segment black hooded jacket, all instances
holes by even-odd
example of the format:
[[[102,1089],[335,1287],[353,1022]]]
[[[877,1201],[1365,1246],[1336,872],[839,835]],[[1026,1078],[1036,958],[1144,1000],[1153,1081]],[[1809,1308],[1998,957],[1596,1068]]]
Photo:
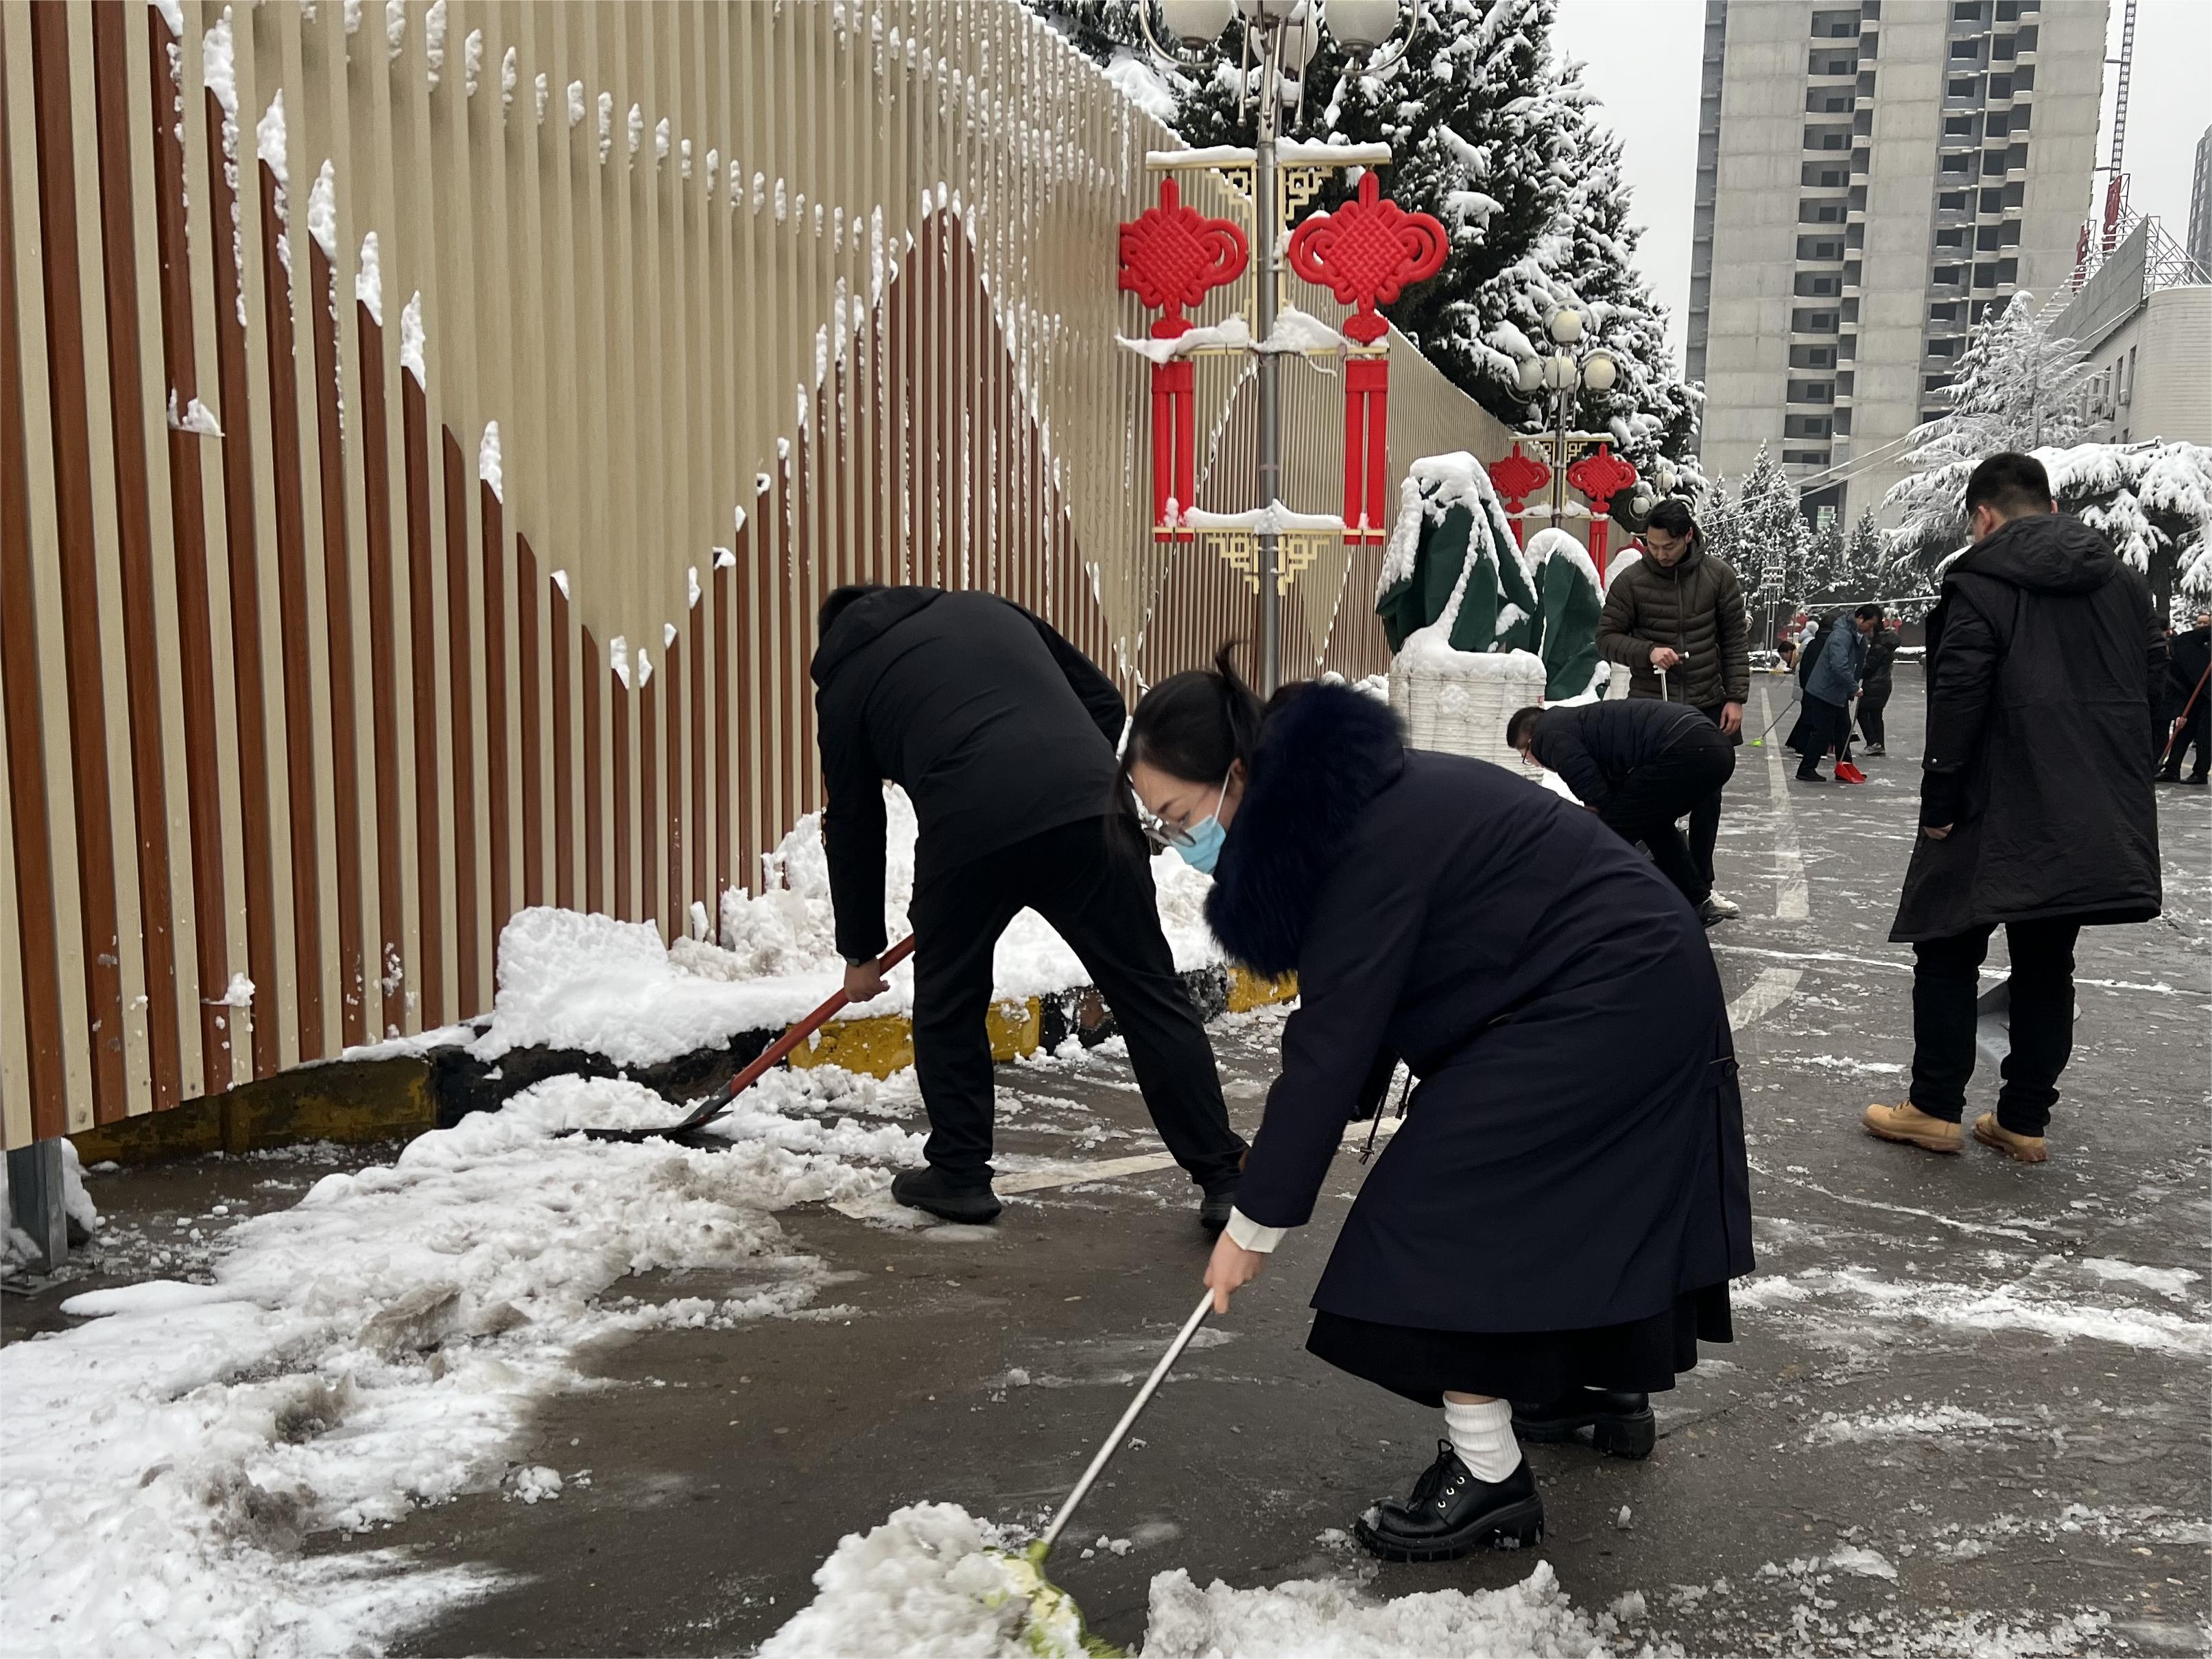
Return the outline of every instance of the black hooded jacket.
[[[916,882],[1052,828],[1109,813],[1126,708],[1118,690],[1079,650],[1032,613],[989,593],[894,586],[858,599],[837,617],[814,655],[818,738],[828,795],[823,826],[839,950],[849,960],[875,957],[884,947],[884,780],[905,788],[919,817]]]
[[[2149,744],[2165,653],[2144,586],[2094,529],[2071,515],[2043,513],[2011,520],[1955,560],[1929,623],[1927,723],[1920,823],[1954,828],[1943,841],[1917,836],[1892,937],[1902,942],[1951,936],[1980,924],[2075,917],[2087,923],[2146,921],[2160,910],[2161,883]]]
[[[1419,1079],[1405,1121],[1366,1176],[1314,1297],[1315,1306],[1365,1320],[1427,1329],[1486,1332],[1579,1329],[1643,1318],[1671,1307],[1678,1296],[1751,1271],[1750,1213],[1740,1099],[1721,983],[1701,927],[1682,896],[1624,841],[1550,791],[1482,760],[1405,750],[1389,709],[1360,693],[1322,686],[1271,714],[1220,855],[1207,916],[1231,956],[1262,973],[1298,972],[1302,1000],[1283,1031],[1280,1069],[1246,1164],[1237,1207],[1261,1225],[1304,1224],[1322,1190],[1347,1178],[1336,1154],[1348,1122],[1371,1092],[1377,1054],[1403,1054]]]
[[[1541,764],[1560,776],[1585,805],[1603,811],[1611,795],[1633,769],[1656,758],[1695,727],[1713,728],[1711,720],[1695,707],[1630,698],[1548,708],[1538,718],[1533,732],[1532,753]]]

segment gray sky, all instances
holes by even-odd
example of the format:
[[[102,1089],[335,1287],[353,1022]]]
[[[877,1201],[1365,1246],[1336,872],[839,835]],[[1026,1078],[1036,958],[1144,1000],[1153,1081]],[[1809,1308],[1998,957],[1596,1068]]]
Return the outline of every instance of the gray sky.
[[[1668,339],[1680,362],[1687,288],[1704,13],[1704,0],[1559,0],[1556,46],[1584,64],[1584,81],[1605,104],[1605,117],[1624,143],[1624,171],[1635,194],[1632,218],[1644,231],[1638,263],[1670,314]],[[2174,240],[2185,239],[2195,145],[2212,112],[2205,89],[2212,79],[2212,0],[2140,0],[2124,167],[2132,176],[2130,200],[2138,211],[2162,217]],[[2111,55],[2116,56],[2125,0],[2112,0]],[[2108,155],[2112,70],[2107,68],[2106,124],[2098,148],[2100,166]],[[2051,8],[2087,0],[2045,0]]]

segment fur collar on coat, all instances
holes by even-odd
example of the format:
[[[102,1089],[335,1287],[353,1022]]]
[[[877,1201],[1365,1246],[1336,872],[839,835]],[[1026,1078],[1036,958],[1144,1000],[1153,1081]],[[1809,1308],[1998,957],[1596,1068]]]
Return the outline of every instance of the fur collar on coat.
[[[1395,715],[1388,706],[1366,695],[1334,686],[1314,686],[1279,708],[1264,726],[1248,784],[1221,852],[1206,910],[1212,930],[1232,958],[1264,976],[1278,976],[1294,970],[1322,884],[1347,847],[1361,813],[1405,769],[1405,752]]]

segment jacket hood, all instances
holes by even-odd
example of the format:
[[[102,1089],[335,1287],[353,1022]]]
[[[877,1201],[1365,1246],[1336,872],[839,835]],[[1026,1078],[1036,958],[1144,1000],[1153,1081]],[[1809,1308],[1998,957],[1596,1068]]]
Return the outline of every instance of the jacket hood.
[[[2087,593],[2100,588],[2118,574],[2121,564],[2102,536],[2078,517],[2062,513],[2033,514],[2009,520],[1983,541],[1967,549],[1952,565],[1948,575],[1975,574],[1990,577],[2032,592],[2061,595]]]
[[[838,617],[816,649],[810,671],[812,682],[822,687],[840,665],[870,645],[893,627],[943,597],[943,591],[933,587],[902,586],[884,588],[854,601]]]
[[[1231,957],[1265,976],[1278,977],[1295,969],[1320,889],[1346,849],[1362,811],[1403,772],[1406,755],[1395,716],[1387,705],[1364,694],[1329,685],[1307,689],[1274,714],[1263,729],[1246,788],[1221,851],[1206,908],[1210,926]]]

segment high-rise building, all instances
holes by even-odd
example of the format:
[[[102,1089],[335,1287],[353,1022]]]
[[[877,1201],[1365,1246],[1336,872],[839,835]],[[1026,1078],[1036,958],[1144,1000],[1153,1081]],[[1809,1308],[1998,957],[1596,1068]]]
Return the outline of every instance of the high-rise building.
[[[2108,6],[2103,0],[1708,0],[1686,371],[1707,386],[1700,459],[1709,476],[1741,476],[1766,445],[1804,488],[1808,508],[1856,514],[1904,474],[1907,434],[1942,409],[1936,399],[1973,330],[2021,289],[2051,300],[2071,274],[2092,190]]]
[[[2208,126],[2196,145],[2187,236],[2186,252],[2200,271],[2212,272],[2212,126]]]

